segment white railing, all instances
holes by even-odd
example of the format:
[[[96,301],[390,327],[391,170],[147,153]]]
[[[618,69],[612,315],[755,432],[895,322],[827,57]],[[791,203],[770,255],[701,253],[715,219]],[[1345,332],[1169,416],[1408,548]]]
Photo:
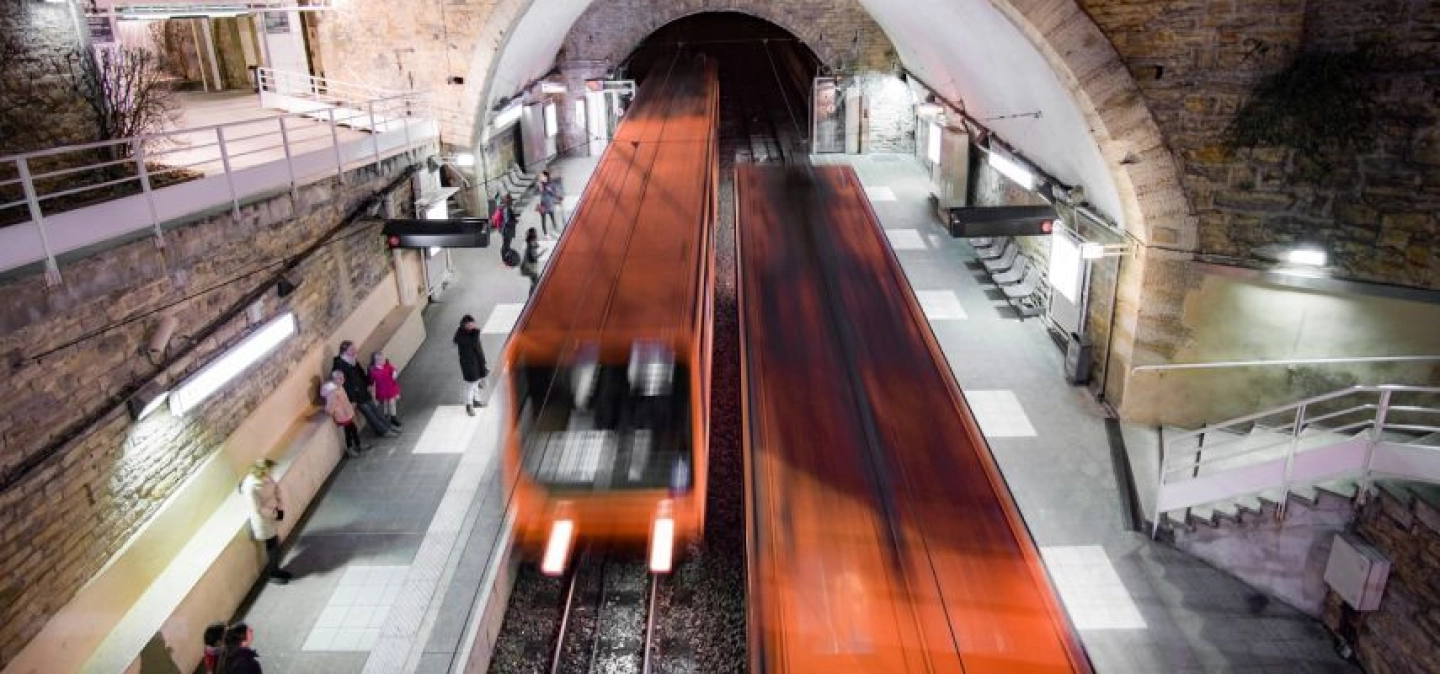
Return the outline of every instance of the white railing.
[[[438,137],[438,127],[429,113],[429,95],[411,92],[368,100],[344,107],[172,131],[0,157],[0,272],[43,261],[50,285],[60,283],[57,256],[152,229],[158,246],[164,246],[162,225],[227,203],[237,219],[241,202],[255,195],[286,188],[295,196],[299,186],[331,176],[343,178],[346,168],[372,163]]]
[[[311,112],[321,112],[330,108],[363,109],[368,102],[402,96],[410,92],[389,89],[313,76],[307,73],[280,71],[269,68],[257,68],[256,73],[262,107],[300,113]]]
[[[1440,446],[1425,446],[1410,441],[1440,431],[1440,387],[1383,385],[1352,387],[1296,403],[1162,438],[1159,482],[1152,535],[1157,532],[1165,512],[1245,497],[1279,489],[1280,515],[1292,487],[1337,479],[1360,478],[1362,494],[1376,476],[1440,482]]]

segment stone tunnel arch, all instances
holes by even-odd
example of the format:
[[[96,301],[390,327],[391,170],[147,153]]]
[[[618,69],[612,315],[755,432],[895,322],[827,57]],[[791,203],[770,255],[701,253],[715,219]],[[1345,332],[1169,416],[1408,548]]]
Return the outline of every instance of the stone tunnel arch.
[[[1074,1],[994,0],[993,5],[1027,37],[1070,93],[1120,192],[1122,215],[1132,235],[1144,244],[1184,254],[1195,249],[1198,241],[1197,222],[1180,182],[1180,170],[1126,65],[1095,21]],[[890,37],[869,10],[886,0],[793,0],[783,3],[761,0],[611,2],[572,0],[573,13],[563,43],[570,57],[616,63],[654,31],[679,18],[706,12],[740,12],[769,22],[797,36],[830,68],[893,69],[898,59]],[[484,125],[488,101],[502,54],[510,46],[522,19],[535,5],[524,0],[502,0],[492,8],[471,62],[470,74],[476,81],[467,90],[475,139]],[[851,35],[850,46],[834,36]],[[573,52],[583,44],[583,56]]]
[[[674,22],[700,14],[726,12],[738,13],[768,22],[795,36],[831,70],[862,68],[875,69],[888,67],[895,54],[888,37],[858,3],[852,0],[833,3],[804,2],[802,8],[778,11],[778,3],[753,0],[737,0],[720,7],[701,6],[697,3],[654,3],[655,12],[644,12],[638,16],[622,14],[630,8],[598,3],[589,8],[571,29],[566,41],[567,48],[589,43],[596,46],[585,50],[583,58],[593,58],[613,63],[619,62],[658,30]]]

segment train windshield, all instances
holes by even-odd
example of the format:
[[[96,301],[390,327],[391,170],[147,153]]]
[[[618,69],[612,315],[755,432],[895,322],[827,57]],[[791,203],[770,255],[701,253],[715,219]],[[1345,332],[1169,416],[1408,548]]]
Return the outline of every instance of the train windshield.
[[[563,367],[520,365],[515,380],[519,403],[515,412],[525,472],[534,480],[556,491],[598,491],[644,489],[668,489],[673,492],[687,492],[691,483],[691,429],[688,368],[661,354],[637,348],[626,363],[583,362]]]

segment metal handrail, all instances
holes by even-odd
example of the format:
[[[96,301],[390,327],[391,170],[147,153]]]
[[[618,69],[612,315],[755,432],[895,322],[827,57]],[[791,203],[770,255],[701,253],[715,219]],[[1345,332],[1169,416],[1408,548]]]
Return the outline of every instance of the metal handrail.
[[[1159,364],[1131,366],[1130,372],[1205,369],[1216,369],[1238,367],[1312,365],[1393,362],[1419,362],[1440,361],[1440,355],[1422,355],[1416,356],[1335,357],[1331,358],[1309,358],[1273,360],[1224,361],[1192,363]]]
[[[155,193],[168,185],[154,186],[154,180],[163,175],[171,185],[178,174],[182,182],[208,175],[222,176],[228,186],[231,211],[238,217],[240,200],[248,195],[237,191],[236,171],[257,165],[255,161],[237,164],[238,159],[252,160],[260,153],[283,150],[284,158],[275,160],[287,166],[293,195],[296,179],[315,176],[313,167],[297,177],[294,160],[299,154],[333,149],[335,174],[343,177],[345,167],[337,125],[343,124],[369,131],[367,152],[375,162],[381,160],[380,133],[401,131],[406,149],[417,140],[431,140],[431,116],[431,96],[426,92],[389,92],[351,107],[328,108],[324,114],[297,112],[277,114],[255,119],[149,133],[126,138],[69,145],[0,157],[0,188],[20,193],[0,201],[0,214],[24,207],[28,211],[13,226],[32,225],[41,245],[29,258],[7,262],[7,268],[43,259],[49,284],[61,282],[56,257],[66,250],[53,250],[46,220],[60,213],[139,194],[146,199],[157,246],[164,246]],[[328,126],[309,132],[317,118]],[[56,206],[56,201],[67,197],[72,206]],[[138,183],[140,189],[116,187]]]
[[[325,100],[345,102],[362,102],[406,94],[410,92],[324,78],[301,72],[278,70],[263,67],[256,69],[257,81],[260,91],[285,95],[312,95],[318,100]]]
[[[1284,477],[1278,486],[1282,492],[1277,515],[1283,516],[1286,497],[1290,491],[1294,456],[1301,451],[1301,439],[1308,430],[1321,430],[1332,433],[1351,433],[1370,430],[1363,470],[1362,490],[1369,487],[1374,448],[1386,430],[1417,432],[1440,432],[1440,427],[1409,423],[1390,423],[1389,416],[1392,412],[1440,414],[1440,408],[1392,404],[1394,394],[1412,393],[1440,395],[1440,387],[1401,385],[1360,385],[1316,396],[1293,403],[1177,434],[1168,434],[1161,439],[1161,458],[1157,491],[1162,493],[1166,486],[1198,477],[1201,467],[1273,449],[1281,443],[1287,443]],[[1218,444],[1204,445],[1203,440],[1206,435],[1280,415],[1292,415],[1291,421],[1276,428],[1286,430],[1283,438],[1261,446],[1246,446],[1240,451],[1216,454],[1214,450],[1245,445],[1246,439],[1242,438]],[[1311,415],[1310,410],[1319,404],[1359,394],[1376,395],[1377,402],[1368,401],[1340,410]],[[1370,411],[1371,417],[1332,428],[1322,428],[1317,423],[1357,413]],[[1158,531],[1161,513],[1156,512],[1154,531]],[[1192,438],[1196,444],[1180,446],[1181,442]]]

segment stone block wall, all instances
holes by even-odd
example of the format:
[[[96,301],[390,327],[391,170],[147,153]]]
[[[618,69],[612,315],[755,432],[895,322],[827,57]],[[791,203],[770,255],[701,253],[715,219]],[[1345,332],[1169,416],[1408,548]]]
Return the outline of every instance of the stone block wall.
[[[254,290],[267,287],[284,264],[326,234],[367,198],[392,182],[408,162],[399,157],[347,174],[344,184],[329,180],[301,188],[297,204],[287,195],[244,205],[238,222],[228,212],[166,232],[166,248],[157,248],[149,237],[64,265],[66,284],[49,289],[39,273],[0,283],[0,350],[13,366],[0,388],[0,464],[5,484],[0,493],[0,562],[7,571],[0,583],[0,668],[11,659],[60,607],[138,531],[178,485],[220,445],[322,335],[328,335],[387,274],[389,257],[375,220],[352,224],[288,273],[299,289],[283,300],[271,289],[260,296],[262,322],[289,310],[296,315],[300,333],[182,418],[163,410],[139,423],[131,422],[122,399],[135,384],[164,369],[160,380],[171,387],[247,334],[251,326],[241,303]],[[161,316],[174,315],[180,322],[166,355],[153,361],[141,354]],[[27,472],[18,467],[52,450],[58,450]],[[204,327],[233,313],[214,333],[200,338]]]
[[[0,0],[0,156],[46,149],[60,145],[89,142],[95,139],[96,131],[92,115],[85,102],[56,70],[56,65],[64,62],[66,55],[83,46],[70,5],[41,3],[30,0]],[[0,166],[0,179],[13,177],[13,166]]]
[[[676,20],[701,12],[739,12],[773,23],[799,38],[830,69],[848,73],[893,71],[894,49],[884,32],[855,0],[793,0],[778,3],[761,0],[609,0],[592,4],[570,29],[564,45],[567,60],[592,61],[617,65],[651,33]]]
[[[1377,611],[1361,613],[1353,610],[1333,591],[1328,594],[1324,608],[1324,620],[1327,626],[1349,643],[1361,665],[1371,674],[1395,674],[1433,671],[1440,648],[1440,583],[1434,571],[1440,567],[1440,509],[1433,500],[1401,498],[1383,490],[1362,509],[1354,525],[1355,531],[1390,560],[1391,568],[1380,607]]]
[[[1433,65],[1440,57],[1440,5],[1396,0],[1372,2],[1268,0],[1240,5],[1212,0],[1184,0],[1162,3],[1139,0],[1082,0],[1081,5],[1104,31],[1130,69],[1171,150],[1181,161],[1183,186],[1199,219],[1200,253],[1224,257],[1252,258],[1256,246],[1315,242],[1329,248],[1332,263],[1348,279],[1440,289],[1440,222],[1440,107]],[[1377,109],[1372,149],[1356,154],[1334,154],[1326,158],[1334,167],[1323,175],[1288,149],[1268,147],[1231,152],[1222,143],[1225,129],[1262,79],[1283,69],[1298,54],[1308,51],[1347,51],[1370,41],[1387,45],[1390,54],[1367,80]]]
[[[916,140],[915,125],[916,119],[912,102],[903,82],[892,73],[875,71],[857,77],[856,85],[861,88],[865,118],[861,150],[866,153],[914,153]]]

